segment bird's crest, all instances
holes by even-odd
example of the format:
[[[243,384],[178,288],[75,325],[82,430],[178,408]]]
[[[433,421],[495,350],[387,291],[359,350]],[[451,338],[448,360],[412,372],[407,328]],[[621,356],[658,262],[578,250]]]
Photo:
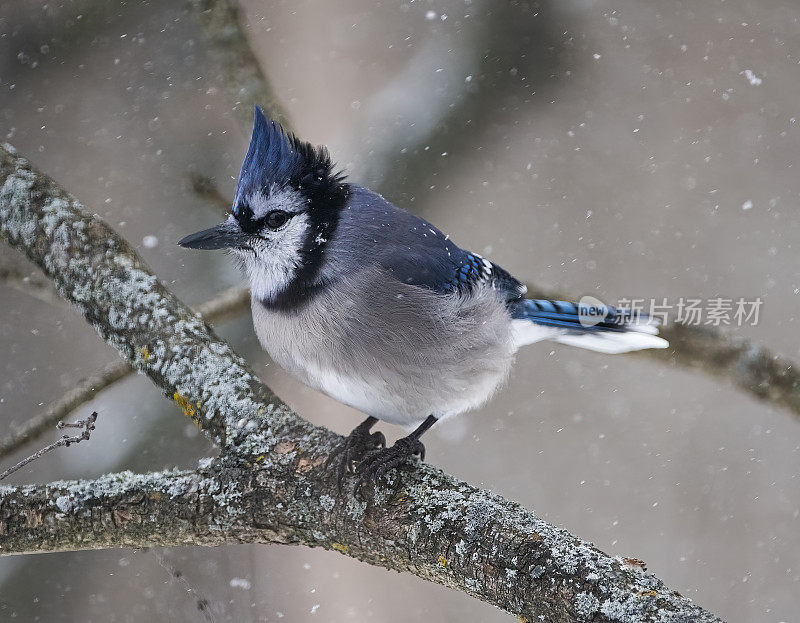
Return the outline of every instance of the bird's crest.
[[[248,151],[242,165],[237,188],[237,198],[244,197],[255,191],[271,192],[277,189],[289,187],[299,190],[311,200],[325,196],[340,189],[344,180],[343,174],[335,171],[326,147],[318,147],[299,139],[291,133],[287,133],[278,123],[265,117],[260,108],[256,106],[254,116],[254,126]]]

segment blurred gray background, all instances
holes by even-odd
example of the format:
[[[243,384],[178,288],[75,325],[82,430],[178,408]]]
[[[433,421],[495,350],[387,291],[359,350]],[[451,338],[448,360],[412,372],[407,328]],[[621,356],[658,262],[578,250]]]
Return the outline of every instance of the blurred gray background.
[[[612,301],[622,297],[763,297],[760,325],[731,329],[799,361],[800,217],[797,213],[800,179],[795,164],[800,145],[800,5],[790,0],[638,1],[634,0],[342,2],[246,2],[242,4],[248,37],[295,128],[304,139],[327,145],[353,178],[432,221],[462,245],[489,256],[523,280]],[[558,345],[538,344],[521,351],[508,386],[480,411],[436,427],[426,438],[429,460],[443,469],[521,503],[613,554],[640,558],[672,587],[731,621],[797,621],[800,564],[800,422],[716,379],[629,356],[610,357]],[[199,303],[241,279],[225,257],[180,250],[174,241],[219,219],[213,207],[193,194],[186,181],[190,171],[210,175],[230,195],[248,139],[216,64],[207,55],[199,19],[184,2],[9,1],[0,6],[0,134],[133,242],[156,273],[187,303]],[[336,553],[276,545],[164,550],[195,592],[172,580],[152,552],[117,550],[0,559],[0,619],[31,621],[196,621],[196,594],[208,600],[217,621],[507,621],[509,616],[454,591],[356,562]],[[0,283],[0,432],[31,415],[116,355],[66,303],[47,303]],[[89,443],[52,453],[13,476],[14,483],[94,476],[107,471],[189,467],[214,449],[145,378],[130,378],[79,411],[99,410],[98,426]],[[362,416],[294,382],[264,356],[245,316],[217,328],[284,399],[310,420],[347,433]],[[0,259],[35,273],[15,252],[0,244]],[[24,456],[45,443],[40,439],[17,453]],[[392,438],[403,431],[382,425]]]

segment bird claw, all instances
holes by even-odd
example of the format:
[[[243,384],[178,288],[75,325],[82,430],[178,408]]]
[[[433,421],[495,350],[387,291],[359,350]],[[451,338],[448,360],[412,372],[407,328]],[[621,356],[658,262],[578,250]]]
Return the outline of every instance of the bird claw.
[[[360,492],[363,486],[368,483],[374,483],[388,472],[406,462],[411,457],[418,454],[424,462],[425,454],[425,447],[418,438],[407,437],[399,439],[391,448],[384,448],[367,456],[358,464],[356,471],[358,478],[355,491]]]
[[[368,432],[373,423],[364,422],[355,428],[331,454],[325,464],[326,470],[339,458],[337,468],[337,482],[339,490],[342,490],[346,474],[356,473],[356,469],[369,453],[386,447],[386,439],[383,433],[379,431],[372,433]]]

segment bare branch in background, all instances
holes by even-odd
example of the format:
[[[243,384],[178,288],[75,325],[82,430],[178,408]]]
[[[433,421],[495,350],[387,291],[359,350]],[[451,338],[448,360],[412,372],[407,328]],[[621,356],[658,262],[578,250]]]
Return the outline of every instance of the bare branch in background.
[[[220,78],[227,86],[240,121],[248,129],[252,122],[254,105],[259,105],[268,110],[273,119],[280,121],[286,129],[290,129],[287,116],[262,71],[249,43],[239,18],[239,8],[234,2],[227,0],[189,0],[199,14],[205,35],[208,50],[220,70]]]
[[[746,339],[711,326],[697,326],[678,323],[670,323],[659,328],[659,334],[670,342],[669,349],[652,349],[633,352],[630,356],[648,358],[662,363],[701,371],[729,382],[759,399],[788,410],[796,419],[800,419],[800,371],[794,362]],[[574,295],[538,287],[534,284],[528,284],[528,294],[533,297],[561,300],[578,300]]]
[[[83,432],[78,435],[71,436],[65,435],[55,442],[46,446],[33,454],[20,461],[0,474],[0,480],[2,480],[26,465],[40,458],[47,453],[59,447],[68,447],[73,443],[77,444],[81,441],[90,439],[91,431],[95,430],[95,423],[97,416],[97,412],[92,412],[88,418],[79,421],[75,423],[69,423],[59,422],[58,429],[69,428],[84,428]]]
[[[728,381],[758,398],[787,410],[800,420],[800,370],[795,362],[738,336],[709,327],[695,326],[674,323],[662,328],[661,335],[670,342],[670,349],[646,353],[653,359],[701,371]]]
[[[9,455],[25,444],[35,439],[48,430],[60,420],[64,419],[73,411],[94,398],[102,391],[133,374],[136,370],[126,361],[120,360],[112,363],[79,383],[52,403],[42,412],[30,418],[0,439],[0,459]],[[236,286],[222,292],[210,300],[196,307],[195,311],[202,316],[204,320],[210,323],[218,323],[235,316],[249,309],[250,300],[249,289]]]
[[[0,258],[0,280],[6,285],[17,290],[25,293],[41,301],[49,304],[53,304],[60,301],[60,299],[50,283],[43,279],[29,276],[26,272],[14,264],[7,262]]]
[[[0,546],[4,554],[119,546],[210,544],[275,541],[328,548],[375,565],[407,572],[482,599],[527,620],[592,621],[720,620],[649,575],[601,551],[516,504],[451,477],[430,465],[405,466],[393,473],[390,486],[376,485],[366,492],[367,502],[355,499],[351,483],[340,493],[335,475],[324,470],[325,460],[342,438],[297,416],[262,383],[246,362],[221,340],[149,271],[132,247],[96,216],[89,216],[77,200],[13,152],[0,147],[0,233],[40,267],[98,331],[101,336],[165,392],[221,449],[221,457],[196,471],[138,476],[126,473],[80,482],[65,482],[0,488]]]
[[[200,315],[206,321],[211,324],[216,324],[239,314],[244,311],[249,310],[250,304],[250,294],[248,288],[240,286],[233,286],[217,295],[212,299],[193,308],[196,314]]]
[[[196,195],[212,204],[218,211],[224,215],[230,212],[231,206],[231,201],[226,199],[220,191],[215,181],[211,177],[192,172],[188,176],[190,186],[192,190]]]

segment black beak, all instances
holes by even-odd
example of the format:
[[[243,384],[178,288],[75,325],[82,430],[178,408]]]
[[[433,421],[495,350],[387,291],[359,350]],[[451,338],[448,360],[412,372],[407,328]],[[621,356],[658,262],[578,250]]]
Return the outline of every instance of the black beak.
[[[246,238],[244,234],[235,222],[225,221],[217,226],[188,235],[179,241],[178,245],[187,248],[206,250],[212,250],[235,247],[240,247],[246,244]]]

